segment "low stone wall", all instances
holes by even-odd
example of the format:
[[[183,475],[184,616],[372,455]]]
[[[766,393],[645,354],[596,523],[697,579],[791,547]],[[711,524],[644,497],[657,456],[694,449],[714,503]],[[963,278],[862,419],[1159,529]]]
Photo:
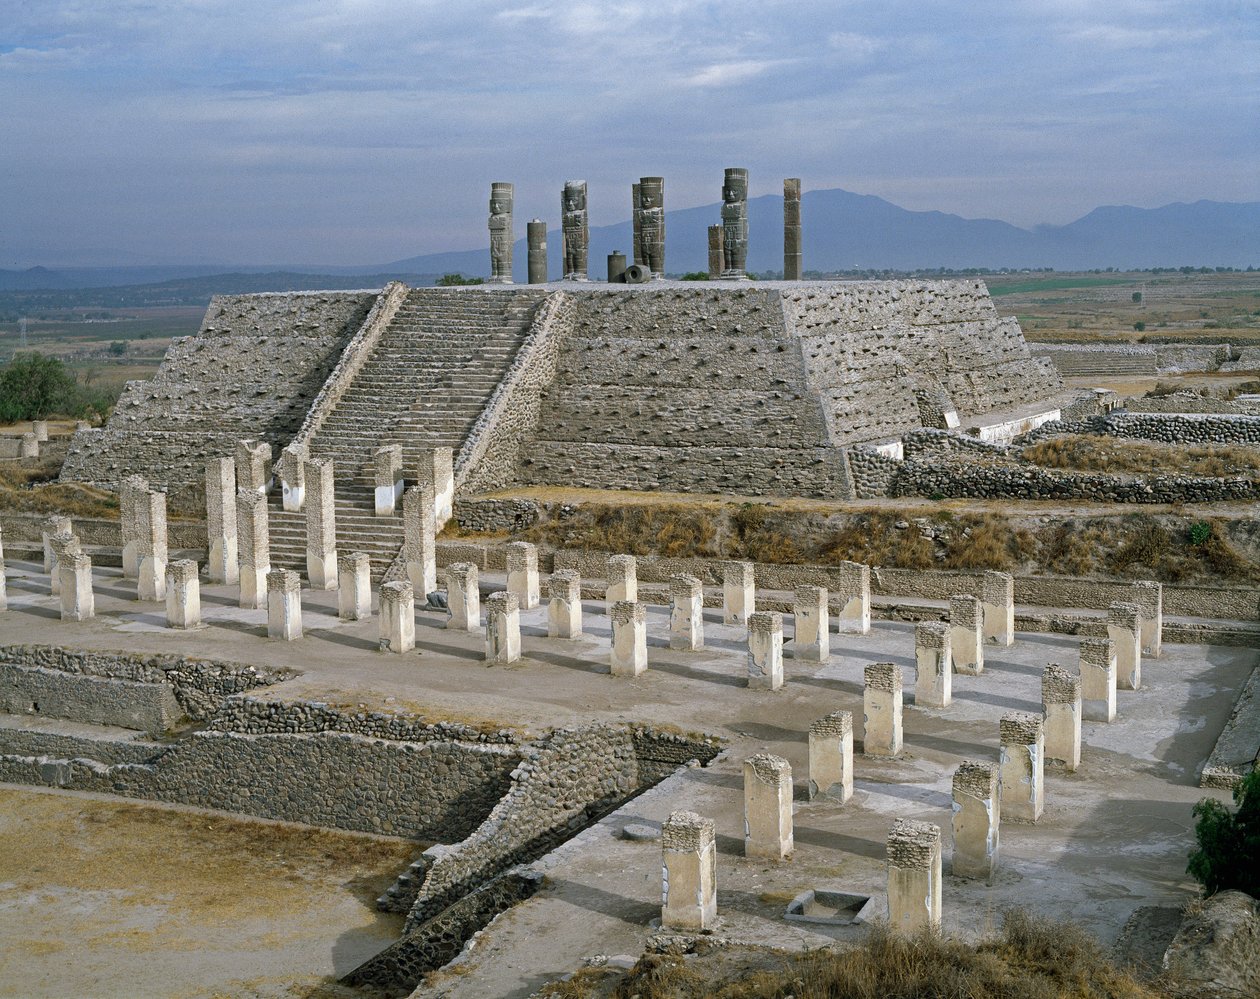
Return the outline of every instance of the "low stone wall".
[[[74,533],[83,545],[121,548],[121,532],[120,521],[115,519],[85,518],[71,517]],[[42,542],[42,529],[47,515],[5,512],[0,514],[0,527],[6,545],[14,541]],[[207,547],[206,528],[204,523],[168,520],[168,548],[175,550],[196,550],[205,551]]]
[[[1130,376],[1153,375],[1158,374],[1158,359],[1155,348],[1142,345],[1082,344],[1062,344],[1028,343],[1032,356],[1050,359],[1062,375],[1070,377],[1101,376]]]
[[[457,497],[454,503],[453,516],[460,530],[482,533],[512,533],[521,531],[533,525],[539,518],[539,506],[532,500],[514,498],[510,499],[469,499]]]
[[[1011,451],[1004,443],[985,440],[943,430],[926,429],[906,434],[902,441],[904,461],[935,460],[942,457],[961,456],[972,457],[978,455],[989,457],[994,456],[1006,456]]]
[[[0,756],[46,757],[56,760],[86,759],[105,764],[131,763],[136,764],[147,763],[167,748],[161,743],[137,740],[102,740],[46,731],[4,727],[0,727]]]
[[[0,711],[11,714],[70,719],[96,724],[137,730],[157,735],[170,729],[184,716],[170,686],[164,683],[148,683],[75,674],[41,668],[31,668],[0,662]]]
[[[882,454],[869,447],[855,446],[848,450],[849,465],[857,499],[866,499],[887,495],[900,464],[898,460]]]
[[[1139,413],[1120,412],[1069,423],[1061,422],[1048,423],[1025,436],[1020,443],[1026,444],[1065,434],[1092,434],[1151,441],[1160,443],[1200,446],[1240,445],[1247,446],[1260,445],[1260,417],[1241,414]]]

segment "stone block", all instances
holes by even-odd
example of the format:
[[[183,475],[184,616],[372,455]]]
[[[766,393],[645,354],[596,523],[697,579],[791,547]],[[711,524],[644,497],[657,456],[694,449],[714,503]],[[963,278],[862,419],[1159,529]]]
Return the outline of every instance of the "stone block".
[[[969,595],[957,595],[950,598],[949,621],[949,640],[952,663],[956,672],[967,675],[981,675],[984,665],[983,604],[980,599]]]
[[[786,759],[767,753],[758,753],[744,762],[744,799],[745,833],[744,853],[746,857],[779,860],[789,857],[794,851],[792,801],[793,795],[791,766]]]
[[[236,500],[236,513],[239,543],[238,550],[239,574],[239,604],[240,608],[261,609],[266,606],[267,594],[266,576],[270,569],[269,526],[268,510],[265,496],[260,492],[239,488]]]
[[[520,612],[519,600],[516,593],[499,591],[489,595],[486,601],[487,613],[485,658],[489,663],[507,664],[518,661],[521,655]]]
[[[238,538],[236,512],[236,467],[233,458],[221,457],[211,459],[206,463],[205,474],[208,552],[207,573],[210,582],[231,585],[236,584],[239,578],[238,555]]]
[[[479,575],[477,564],[459,561],[448,566],[446,572],[449,617],[445,625],[448,629],[469,632],[477,632],[480,628],[480,608]]]
[[[243,441],[237,444],[235,453],[237,489],[264,495],[270,490],[272,482],[272,448],[267,442]]]
[[[1058,664],[1048,664],[1042,674],[1042,697],[1045,720],[1044,727],[1046,766],[1074,773],[1080,765],[1081,748],[1082,692],[1081,678]]]
[[[73,528],[71,518],[60,515],[53,515],[45,518],[41,526],[41,532],[43,548],[43,572],[51,574],[56,571],[56,556],[52,546],[52,538],[59,536],[73,535]]]
[[[661,924],[664,929],[699,931],[711,929],[716,921],[716,846],[714,821],[687,811],[676,811],[662,824],[662,871],[663,875]]]
[[[1086,721],[1111,722],[1116,716],[1116,659],[1114,647],[1109,639],[1081,639],[1079,646],[1079,673],[1081,681],[1082,716]]]
[[[166,496],[164,492],[151,490],[138,497],[138,528],[139,536],[137,578],[137,599],[143,601],[164,601],[168,555]]]
[[[781,615],[776,612],[753,612],[748,619],[748,685],[749,689],[776,690],[782,687],[784,681],[782,648],[783,640]]]
[[[853,795],[853,715],[847,711],[836,711],[814,721],[810,726],[808,736],[809,795],[811,799],[820,796],[831,797],[843,804]]]
[[[425,481],[409,488],[403,498],[404,556],[409,580],[422,603],[426,601],[429,594],[437,590],[436,541],[436,527],[432,483]]]
[[[92,577],[92,564],[90,558],[80,552],[67,553],[59,562],[58,571],[60,578],[60,608],[62,621],[85,621],[95,616]]]
[[[415,648],[415,618],[413,589],[410,581],[400,580],[382,584],[379,595],[379,651],[400,654],[409,652]]]
[[[370,618],[372,600],[369,556],[363,552],[351,552],[337,556],[338,614],[340,620],[362,620]]]
[[[33,432],[27,432],[22,435],[19,442],[19,449],[18,454],[19,458],[38,458],[40,451],[39,441]]]
[[[1013,577],[1009,572],[987,571],[982,575],[982,607],[983,637],[986,642],[1002,647],[1010,647],[1014,642],[1014,594]]]
[[[837,618],[837,633],[866,634],[870,631],[870,567],[864,564],[845,561],[835,568],[838,584],[834,592],[839,598],[840,608]]]
[[[1000,718],[1001,818],[1016,822],[1033,823],[1038,821],[1044,809],[1044,722],[1041,714],[1028,712],[1009,712]]]
[[[507,590],[517,596],[519,609],[529,610],[538,607],[540,602],[540,584],[538,570],[537,546],[524,542],[513,542],[504,547],[507,567]]]
[[[338,586],[334,465],[332,459],[310,459],[305,462],[302,474],[304,485],[303,501],[306,512],[306,571],[311,590],[330,590]]]
[[[302,637],[301,593],[299,575],[292,570],[274,569],[267,574],[266,580],[267,586],[268,638],[291,641]]]
[[[950,705],[952,697],[952,670],[949,626],[937,621],[918,622],[915,627],[916,683],[916,707],[944,708]]]
[[[402,449],[401,445],[387,445],[376,449],[373,458],[375,497],[375,516],[380,517],[389,517],[394,515],[399,500],[403,494]]]
[[[1131,690],[1139,689],[1141,682],[1143,616],[1141,607],[1137,604],[1117,602],[1108,607],[1107,630],[1116,658],[1116,685],[1118,689]]]
[[[723,622],[729,625],[746,625],[755,608],[754,565],[750,562],[729,562],[724,565],[723,586],[724,607]]]
[[[59,568],[62,560],[80,552],[81,548],[79,541],[72,533],[66,532],[53,535],[47,539],[46,550],[51,553],[52,568],[50,574],[50,595],[58,595],[61,591],[61,575]]]
[[[612,605],[620,601],[637,602],[637,563],[635,557],[630,555],[612,555],[607,561],[607,584],[605,597],[606,609],[610,614]]]
[[[703,586],[698,578],[684,574],[674,574],[670,579],[671,609],[669,647],[674,650],[696,651],[704,647],[703,598]]]
[[[1158,658],[1162,653],[1162,584],[1151,581],[1143,581],[1132,584],[1127,602],[1135,604],[1141,608],[1142,616],[1141,644],[1142,651],[1154,658]]]
[[[581,580],[578,572],[571,570],[559,570],[551,574],[549,582],[548,631],[549,638],[570,639],[580,637],[583,633],[583,611],[581,597]]]
[[[309,451],[304,445],[291,444],[282,450],[278,464],[282,495],[282,509],[288,512],[301,512],[305,504],[305,462],[309,460]]]
[[[185,630],[199,627],[201,622],[199,578],[199,567],[195,561],[182,559],[169,562],[166,572],[166,619],[168,628]]]
[[[901,933],[914,934],[924,930],[937,931],[941,924],[942,849],[940,827],[934,824],[908,819],[895,819],[887,840],[888,874],[888,917],[891,928]]]
[[[454,492],[453,451],[449,446],[425,449],[420,452],[417,473],[417,483],[431,483],[433,490],[435,527],[439,533],[452,516]]]
[[[1000,801],[1000,766],[987,762],[964,761],[955,770],[952,783],[953,814],[952,819],[953,848],[952,873],[957,877],[990,881],[996,871],[999,853]]]
[[[800,586],[794,590],[794,628],[793,658],[809,662],[828,662],[830,655],[828,594],[826,588],[814,586]]]
[[[611,642],[611,673],[615,676],[635,677],[647,670],[646,623],[646,606],[636,601],[617,601],[611,608],[612,637]]]
[[[863,720],[863,755],[893,757],[900,755],[902,747],[903,678],[900,666],[892,663],[877,663],[866,666],[864,671]]]
[[[120,527],[122,546],[123,579],[138,579],[138,573],[140,542],[142,530],[140,506],[142,499],[149,491],[148,480],[138,475],[133,475],[125,478],[119,486]]]

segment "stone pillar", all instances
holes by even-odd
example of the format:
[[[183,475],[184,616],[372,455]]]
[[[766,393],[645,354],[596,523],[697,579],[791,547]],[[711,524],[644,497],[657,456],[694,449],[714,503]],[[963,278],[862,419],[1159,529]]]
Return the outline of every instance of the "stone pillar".
[[[133,475],[124,479],[119,488],[120,524],[122,547],[122,579],[138,579],[140,541],[140,506],[144,497],[149,491],[148,481],[141,476]]]
[[[535,545],[523,542],[512,542],[505,547],[508,592],[516,595],[520,609],[528,610],[539,606],[540,596],[537,550]]]
[[[791,767],[786,759],[767,753],[758,753],[744,762],[744,796],[745,836],[744,853],[746,857],[781,860],[791,855],[794,849],[792,803],[793,795]]]
[[[265,494],[270,488],[272,481],[272,454],[271,447],[267,442],[243,441],[237,444],[235,457],[237,489]]]
[[[723,259],[723,228],[721,224],[709,225],[707,230],[708,238],[708,276],[710,280],[717,280],[721,275]]]
[[[434,495],[432,483],[426,481],[408,488],[403,498],[404,554],[407,572],[415,593],[422,603],[426,602],[429,594],[437,589],[437,577],[435,535]]]
[[[727,562],[724,567],[723,585],[724,609],[723,622],[729,625],[747,625],[750,616],[755,610],[754,565],[750,562]]]
[[[529,284],[546,284],[548,279],[547,240],[547,229],[545,221],[534,218],[527,223],[527,275]]]
[[[39,443],[33,431],[22,434],[19,444],[19,458],[37,458],[39,455]]]
[[[208,580],[213,583],[236,584],[239,580],[236,505],[236,470],[233,458],[221,457],[207,461],[205,473],[208,553]]]
[[[671,610],[669,647],[674,650],[696,651],[704,647],[703,622],[703,586],[698,578],[684,574],[674,574],[670,579]]]
[[[334,467],[332,459],[313,459],[306,462],[303,475],[306,486],[306,571],[311,590],[331,590],[338,586]]]
[[[1116,657],[1116,685],[1118,689],[1135,690],[1140,688],[1141,675],[1143,614],[1140,606],[1133,603],[1112,603],[1108,608],[1107,629]]]
[[[7,610],[7,595],[6,574],[3,547],[2,532],[0,532],[0,612]]]
[[[453,451],[449,446],[421,450],[417,472],[417,483],[431,482],[434,494],[435,531],[441,531],[451,517],[453,512],[454,485],[453,470]]]
[[[870,630],[870,569],[867,565],[846,561],[840,563],[835,571],[839,584],[837,592],[840,602],[840,610],[837,616],[837,633],[858,634],[867,634]]]
[[[626,274],[627,268],[625,255],[617,251],[607,255],[607,283],[626,283]]]
[[[351,552],[337,556],[338,614],[340,620],[363,620],[371,617],[371,588],[369,556],[363,552]]]
[[[389,517],[394,515],[398,501],[403,494],[402,449],[401,445],[387,445],[375,449],[374,457],[375,515],[379,517]]]
[[[847,711],[835,711],[813,722],[810,726],[808,736],[809,798],[828,796],[843,804],[853,795],[853,731],[852,714]]]
[[[49,440],[48,427],[48,420],[32,420],[32,431],[37,442],[41,443],[45,443]]]
[[[480,629],[480,603],[478,567],[473,563],[455,563],[448,566],[446,571],[449,617],[446,623],[446,628],[457,631],[476,632]]]
[[[712,929],[716,920],[716,850],[714,821],[689,811],[674,811],[662,825],[662,865],[663,881],[661,925],[663,929],[698,931]]]
[[[94,597],[92,585],[92,564],[90,558],[80,552],[67,553],[58,565],[61,621],[84,621],[94,617]]]
[[[1068,772],[1074,772],[1079,768],[1081,752],[1082,689],[1080,677],[1057,664],[1048,664],[1042,674],[1042,696],[1044,717],[1045,765]]]
[[[646,606],[636,601],[619,601],[612,605],[610,613],[612,631],[611,642],[611,675],[616,676],[635,677],[647,670],[646,625]]]
[[[71,535],[73,531],[71,518],[60,515],[52,515],[44,519],[41,530],[43,549],[43,568],[45,573],[52,574],[56,571],[56,556],[51,544],[52,538],[61,535]]]
[[[638,204],[636,215],[638,226],[638,243],[637,262],[650,269],[655,279],[663,278],[665,271],[665,237],[666,227],[664,203],[664,181],[662,177],[641,177],[638,187]]]
[[[926,621],[915,624],[916,679],[916,707],[947,708],[952,701],[952,665],[948,626],[938,621]]]
[[[606,608],[610,614],[613,604],[622,601],[637,602],[637,563],[635,557],[630,555],[612,555],[607,561],[607,584],[605,596]]]
[[[632,247],[631,262],[639,266],[644,262],[641,256],[641,236],[639,211],[641,192],[641,185],[637,183],[632,183]]]
[[[139,527],[140,533],[137,598],[142,601],[161,601],[165,599],[166,570],[168,559],[168,545],[166,507],[166,493],[158,491],[150,491],[140,497],[139,514]]]
[[[1114,720],[1116,712],[1116,658],[1111,639],[1081,639],[1079,646],[1079,671],[1081,682],[1082,716],[1085,720],[1108,722]]]
[[[585,180],[572,180],[565,183],[562,190],[562,240],[563,280],[586,281],[588,276],[589,231],[587,205],[587,185]]]
[[[794,634],[793,655],[796,659],[813,662],[828,662],[830,655],[828,594],[826,588],[814,586],[799,586],[794,591]]]
[[[301,594],[299,575],[294,571],[276,568],[266,575],[267,588],[268,638],[290,641],[302,638]]]
[[[66,559],[82,552],[79,541],[72,533],[59,533],[51,536],[48,540],[48,547],[52,554],[52,567],[50,573],[50,595],[58,595],[61,591],[61,580],[60,565]]]
[[[863,721],[863,755],[893,757],[900,755],[902,743],[903,678],[900,666],[892,663],[877,663],[866,666],[864,670]]]
[[[749,689],[777,690],[783,686],[782,631],[782,618],[778,612],[755,612],[748,617],[748,685]]]
[[[383,652],[402,654],[414,650],[415,644],[414,594],[411,583],[405,579],[382,584],[379,593],[379,649]]]
[[[509,284],[513,282],[513,251],[514,247],[513,214],[514,188],[511,182],[493,182],[490,196],[488,225],[490,236],[490,260],[491,264],[489,284]]]
[[[199,567],[195,561],[183,559],[170,562],[166,570],[166,619],[168,628],[185,630],[198,628],[201,622],[199,580]]]
[[[1000,773],[998,765],[988,762],[963,761],[954,772],[952,785],[953,809],[952,825],[953,843],[952,873],[957,877],[991,881],[997,867],[999,854],[1000,800]]]
[[[783,278],[789,281],[798,281],[802,279],[802,260],[801,197],[801,180],[797,178],[788,178],[783,181],[784,199],[784,255]]]
[[[309,459],[309,451],[304,445],[291,444],[282,450],[278,464],[282,495],[282,509],[288,512],[301,512],[305,503],[305,464]]]
[[[569,639],[580,637],[583,633],[581,590],[580,574],[572,570],[559,570],[552,573],[549,579],[548,635],[552,638]]]
[[[983,630],[984,614],[982,601],[978,598],[968,595],[951,596],[949,612],[949,643],[952,662],[956,672],[967,675],[979,675],[983,673],[984,660],[983,655]]]
[[[746,275],[746,261],[748,249],[748,226],[747,209],[748,187],[748,170],[743,168],[726,168],[722,191],[723,259],[722,279],[744,279]]]
[[[1158,658],[1162,653],[1162,584],[1151,581],[1143,581],[1132,584],[1128,601],[1141,607],[1142,615],[1141,646],[1144,652],[1154,658]]]
[[[516,593],[500,591],[489,595],[487,599],[486,649],[485,657],[488,662],[506,664],[518,661],[521,656],[521,645],[519,599]]]
[[[261,609],[266,606],[267,594],[266,576],[270,569],[268,508],[264,495],[253,490],[239,489],[236,502],[236,515],[239,534],[239,604],[240,608]]]
[[[1016,822],[1035,823],[1041,816],[1044,806],[1044,732],[1042,715],[1036,713],[1016,711],[1005,714],[1000,718],[1001,813],[1003,818]]]
[[[985,641],[1003,647],[1014,645],[1014,598],[1013,577],[1009,572],[987,571],[982,576],[982,605],[983,636]]]
[[[887,840],[888,872],[888,917],[891,928],[906,934],[914,934],[923,930],[938,931],[941,924],[942,849],[940,827],[934,824],[908,819],[895,819]]]

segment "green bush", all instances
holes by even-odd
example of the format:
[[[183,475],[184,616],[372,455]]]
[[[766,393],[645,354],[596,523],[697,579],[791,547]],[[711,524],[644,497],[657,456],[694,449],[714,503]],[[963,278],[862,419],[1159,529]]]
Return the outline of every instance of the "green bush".
[[[484,279],[479,277],[467,277],[458,273],[448,273],[441,276],[436,282],[436,286],[446,287],[476,285],[480,285],[484,283]]]
[[[126,354],[128,346],[126,341],[112,341],[107,349],[108,355],[116,357],[120,357]]]
[[[74,378],[61,361],[37,353],[16,354],[7,366],[0,368],[0,422],[6,423],[46,418],[54,413],[74,413],[79,409],[78,387]]]
[[[1234,888],[1254,898],[1260,898],[1260,769],[1254,769],[1234,788],[1233,795],[1236,811],[1232,812],[1217,799],[1203,798],[1192,810],[1196,819],[1195,834],[1198,845],[1189,855],[1188,873],[1201,883],[1207,895]]]
[[[1201,546],[1205,544],[1212,535],[1212,528],[1210,524],[1206,522],[1201,521],[1195,523],[1190,526],[1188,533],[1190,543],[1195,546]]]

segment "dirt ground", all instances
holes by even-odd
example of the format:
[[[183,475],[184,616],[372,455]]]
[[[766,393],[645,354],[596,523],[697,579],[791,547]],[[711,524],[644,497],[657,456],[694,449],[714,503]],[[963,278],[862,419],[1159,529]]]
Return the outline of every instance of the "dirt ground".
[[[0,997],[189,998],[222,996],[296,999],[351,994],[329,984],[330,975],[345,973],[398,936],[402,917],[377,914],[373,901],[425,844],[239,818],[209,811],[130,802],[101,796],[0,785]]]

